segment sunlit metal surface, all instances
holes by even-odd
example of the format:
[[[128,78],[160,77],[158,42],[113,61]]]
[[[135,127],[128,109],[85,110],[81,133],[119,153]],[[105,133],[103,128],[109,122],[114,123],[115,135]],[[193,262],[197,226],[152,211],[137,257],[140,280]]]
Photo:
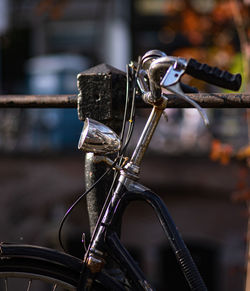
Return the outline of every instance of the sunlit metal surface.
[[[82,131],[78,145],[78,148],[86,152],[90,152],[98,154],[110,154],[119,151],[121,146],[121,142],[117,134],[111,129],[105,125],[96,121],[92,119],[87,118],[84,122],[84,126]]]

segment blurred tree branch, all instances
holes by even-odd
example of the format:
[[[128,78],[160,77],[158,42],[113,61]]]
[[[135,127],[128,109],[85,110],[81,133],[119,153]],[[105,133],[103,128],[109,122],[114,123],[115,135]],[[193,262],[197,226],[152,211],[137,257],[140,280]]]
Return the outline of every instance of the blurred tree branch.
[[[250,35],[249,22],[249,10],[250,0],[230,0],[232,14],[236,27],[238,34],[240,42],[242,57],[243,71],[244,77],[246,81],[244,90],[245,92],[249,91],[249,80],[250,74],[249,70],[250,64],[250,48],[249,39]],[[250,199],[249,192],[250,194],[249,188],[245,187],[241,192],[240,196],[246,203],[248,211],[247,239],[246,264],[246,276],[245,289],[246,291],[250,290]],[[250,143],[250,110],[246,108],[247,114],[248,136],[248,143]],[[249,167],[250,165],[250,155],[246,155],[246,166]],[[248,146],[245,148],[249,148],[249,144]]]
[[[229,0],[231,8],[233,19],[235,23],[239,38],[241,50],[243,67],[243,73],[246,80],[249,80],[249,73],[250,55],[250,51],[249,38],[250,34],[249,27],[249,7],[250,1],[248,0]],[[246,88],[244,88],[244,92],[246,89],[248,92],[248,84],[246,84]]]

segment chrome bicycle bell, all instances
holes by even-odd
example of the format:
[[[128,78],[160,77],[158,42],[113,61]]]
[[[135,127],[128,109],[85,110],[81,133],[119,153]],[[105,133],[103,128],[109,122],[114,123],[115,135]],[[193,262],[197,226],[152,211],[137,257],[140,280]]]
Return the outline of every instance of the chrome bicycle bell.
[[[90,152],[101,155],[105,154],[109,154],[117,152],[121,147],[121,142],[117,134],[111,129],[105,125],[90,118],[86,118],[84,122],[83,130],[82,130],[78,145],[78,149],[80,149],[86,152]]]

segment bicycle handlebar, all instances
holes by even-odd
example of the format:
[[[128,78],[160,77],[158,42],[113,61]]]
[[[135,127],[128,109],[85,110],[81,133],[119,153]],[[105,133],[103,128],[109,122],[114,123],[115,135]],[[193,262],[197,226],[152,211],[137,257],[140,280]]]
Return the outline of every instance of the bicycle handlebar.
[[[171,66],[175,68],[174,75],[174,79],[172,75],[172,77],[168,76],[170,80],[168,80],[167,85],[168,87],[173,81],[173,84],[180,81],[180,77],[185,73],[186,73],[195,78],[202,80],[206,82],[223,88],[232,90],[237,91],[240,89],[242,78],[240,74],[232,74],[227,71],[219,69],[220,68],[210,66],[204,63],[201,63],[196,60],[192,58],[188,60],[181,58],[166,55],[164,52],[156,50],[149,51],[142,57],[143,69],[147,71],[149,76],[150,82],[153,82],[150,87],[151,91],[155,91],[155,89],[160,88],[160,75],[164,74],[168,71]],[[179,78],[175,78],[176,74]]]
[[[185,72],[193,77],[207,82],[211,84],[216,85],[223,88],[228,89],[235,91],[239,90],[241,85],[242,79],[240,74],[232,74],[226,71],[220,69],[216,67],[212,67],[204,63],[200,63],[196,60],[192,58],[188,61],[188,63]]]
[[[198,104],[187,96],[184,94],[185,88],[181,84],[181,77],[186,73],[196,78],[221,87],[224,88],[236,91],[240,89],[242,79],[240,74],[232,74],[226,71],[221,70],[216,67],[212,67],[206,64],[199,63],[199,62],[192,58],[188,60],[184,58],[169,56],[162,52],[157,50],[153,50],[146,53],[141,60],[141,67],[138,72],[138,85],[141,90],[143,99],[146,103],[153,104],[160,104],[164,99],[164,89],[176,94],[180,98],[188,102],[198,110],[206,126],[210,125],[205,111]]]

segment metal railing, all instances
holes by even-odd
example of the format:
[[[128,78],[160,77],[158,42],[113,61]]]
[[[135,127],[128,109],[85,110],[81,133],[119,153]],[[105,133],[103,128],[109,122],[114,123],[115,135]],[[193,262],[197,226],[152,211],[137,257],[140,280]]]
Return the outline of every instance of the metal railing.
[[[92,118],[109,126],[118,133],[120,132],[123,117],[122,106],[115,106],[125,100],[126,89],[126,78],[125,73],[105,64],[101,64],[77,75],[77,79],[78,83],[79,95],[0,95],[0,108],[77,108],[79,120],[84,120],[86,116]],[[203,108],[250,108],[250,94],[228,93],[198,93],[196,94],[186,94],[191,98],[197,102]],[[88,194],[87,201],[88,209],[90,221],[90,225],[94,226],[98,217],[100,211],[105,197],[103,194],[103,185],[99,185]],[[86,155],[85,164],[85,183],[87,188],[93,184],[96,180],[106,169],[106,165],[97,165],[93,163],[91,155]],[[189,108],[190,104],[172,94],[168,94],[168,108]],[[138,102],[137,107],[144,107],[143,103]],[[107,177],[105,182],[108,183],[111,177]]]

